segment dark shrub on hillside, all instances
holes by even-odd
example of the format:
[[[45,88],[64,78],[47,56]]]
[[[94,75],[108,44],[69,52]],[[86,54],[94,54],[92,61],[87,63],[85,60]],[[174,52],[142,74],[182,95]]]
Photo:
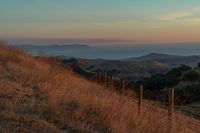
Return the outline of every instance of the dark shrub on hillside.
[[[172,87],[177,85],[180,81],[178,78],[174,77],[165,77],[165,82],[166,86],[164,87]]]
[[[78,60],[74,58],[69,58],[71,59],[63,59],[62,62],[63,64],[67,64],[71,66],[71,67],[75,67],[77,65],[78,61]]]
[[[164,89],[166,87],[172,87],[178,84],[179,83],[179,79],[175,77],[169,77],[162,75],[155,75],[157,76],[152,76],[154,77],[144,79],[142,83],[143,84],[145,89],[152,90],[157,90]]]
[[[181,67],[174,68],[169,71],[166,75],[166,76],[170,78],[170,77],[175,78],[181,77],[183,73],[192,69],[191,67],[184,65],[179,66]]]
[[[152,78],[147,78],[143,80],[142,84],[143,84],[145,89],[152,90],[158,90],[163,89],[166,85],[165,81],[165,77],[162,75],[156,75],[154,76],[150,77]]]
[[[200,84],[199,83],[197,84],[188,85],[188,86],[182,88],[178,88],[175,93],[176,93],[177,97],[177,102],[180,104],[190,103],[192,102],[199,101],[200,99]]]
[[[197,65],[198,68],[200,68],[200,61]]]
[[[197,72],[193,70],[192,71],[186,72],[183,77],[183,80],[186,81],[195,81],[199,79],[200,79],[200,74]]]
[[[164,89],[166,87],[171,87],[176,86],[179,82],[183,74],[184,73],[192,69],[191,67],[184,65],[179,66],[181,67],[174,68],[170,70],[167,74],[163,75],[155,75],[149,78],[145,78],[141,83],[143,84],[145,89],[150,90],[157,90]]]

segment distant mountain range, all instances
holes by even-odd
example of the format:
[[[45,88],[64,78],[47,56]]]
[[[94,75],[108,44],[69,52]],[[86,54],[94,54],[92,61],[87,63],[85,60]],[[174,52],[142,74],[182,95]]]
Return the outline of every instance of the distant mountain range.
[[[88,45],[81,44],[61,45],[27,45],[23,44],[25,45],[16,45],[13,47],[23,49],[30,52],[34,55],[43,55],[43,53],[48,55],[49,56],[55,56],[59,57],[63,59],[69,59],[74,56],[77,55],[77,57],[83,57],[83,59],[77,58],[78,62],[77,65],[85,69],[90,71],[101,72],[107,72],[119,78],[134,80],[141,79],[145,77],[149,77],[156,74],[161,74],[165,73],[174,67],[177,67],[183,64],[186,65],[193,67],[197,66],[197,65],[200,61],[200,55],[188,56],[171,55],[158,53],[150,53],[150,54],[138,57],[129,58],[116,60],[100,59],[88,59],[84,58],[84,55],[90,54],[90,56],[94,55],[99,52],[97,51],[100,49],[92,47]],[[102,58],[104,53],[102,53],[101,52]],[[118,54],[120,54],[119,51]]]
[[[200,62],[200,55],[187,56],[171,55],[164,54],[158,53],[150,53],[150,54],[139,57],[135,57],[123,60],[126,61],[155,61],[168,65],[172,67],[176,67],[182,65],[180,64],[184,64],[192,67],[194,67],[198,65],[196,64]]]
[[[88,45],[80,44],[70,44],[64,45],[66,44],[60,45],[55,44],[51,45],[32,45],[26,44],[22,44],[20,45],[13,45],[13,47],[27,50],[32,49],[42,49],[40,50],[45,49],[50,49],[54,50],[63,49],[61,50],[66,49],[91,49],[92,47]]]
[[[200,61],[200,56],[185,56],[171,55],[156,53],[150,53],[150,54],[139,57],[129,58],[130,59],[116,60],[96,59],[91,60],[89,59],[77,59],[77,65],[87,70],[94,72],[102,72],[102,73],[106,72],[109,74],[122,79],[132,80],[136,80],[141,79],[147,77],[151,77],[152,75],[159,74],[163,74],[169,71],[172,67],[177,67],[183,64],[191,67],[195,67]]]
[[[13,45],[13,47],[18,49],[22,49],[31,54],[35,56],[41,55],[54,56],[58,56],[63,55],[69,57],[74,57],[76,55],[80,57],[79,53],[84,53],[86,51],[93,50],[93,47],[89,46],[90,45],[78,44],[65,44],[59,45],[55,44],[51,45],[43,45],[39,44],[41,45],[34,44],[34,45],[27,44],[23,44],[21,45]]]
[[[137,48],[131,47],[130,48],[125,46],[123,47],[114,47],[116,46],[110,47],[95,47],[85,44],[57,44],[47,45],[37,44],[33,44],[31,43],[29,44],[13,45],[13,47],[23,49],[33,55],[39,55],[43,53],[49,56],[58,56],[62,55],[68,57],[84,58],[91,59],[105,59],[120,60],[124,59],[126,61],[156,61],[167,64],[171,66],[177,66],[180,64],[188,64],[191,66],[195,66],[195,65],[199,60],[200,56],[184,56],[170,55],[158,53],[153,53],[143,56],[139,57],[135,57],[142,54],[141,49],[140,48],[137,52]],[[134,57],[132,58],[127,58],[129,57]],[[159,51],[157,50],[155,49],[155,51]]]
[[[121,79],[134,80],[136,80],[141,79],[145,77],[149,77],[156,74],[163,73],[167,72],[171,67],[167,65],[160,63],[156,61],[147,61],[141,62],[131,61],[123,62],[125,61],[111,60],[83,60],[79,61],[79,66],[80,66],[85,69],[88,70],[95,72],[100,72],[102,73],[107,72],[108,74]]]

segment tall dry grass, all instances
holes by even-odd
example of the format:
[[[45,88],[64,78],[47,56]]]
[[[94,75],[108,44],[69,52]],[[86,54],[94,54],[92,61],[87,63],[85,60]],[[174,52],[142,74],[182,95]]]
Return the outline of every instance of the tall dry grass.
[[[8,123],[6,126],[0,127],[5,133],[11,127],[20,127],[14,131],[25,131],[23,132],[33,131],[37,129],[42,132],[44,131],[53,132],[60,132],[64,131],[73,132],[109,133],[168,133],[170,128],[166,110],[162,109],[157,106],[145,106],[140,114],[138,114],[137,105],[130,97],[124,97],[116,93],[112,90],[108,90],[94,83],[89,82],[84,79],[77,76],[67,69],[55,62],[50,61],[46,58],[34,58],[24,52],[10,48],[4,45],[0,45],[0,73],[1,89],[0,93],[1,97],[1,104],[5,106],[2,112],[5,113],[3,118],[12,117],[14,122],[18,125]],[[195,132],[187,128],[186,124],[180,120],[178,113],[173,120],[173,125],[171,132],[178,133],[176,132],[184,133]],[[26,126],[22,126],[26,121],[30,122],[29,128]],[[6,97],[6,101],[2,101],[2,96]]]

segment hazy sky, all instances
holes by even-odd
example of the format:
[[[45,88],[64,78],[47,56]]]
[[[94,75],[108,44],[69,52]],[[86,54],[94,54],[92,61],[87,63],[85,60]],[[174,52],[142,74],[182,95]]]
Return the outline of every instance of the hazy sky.
[[[65,39],[100,39],[133,41],[156,42],[200,42],[200,0],[0,0],[0,39],[11,38],[21,38],[58,39],[60,38]]]

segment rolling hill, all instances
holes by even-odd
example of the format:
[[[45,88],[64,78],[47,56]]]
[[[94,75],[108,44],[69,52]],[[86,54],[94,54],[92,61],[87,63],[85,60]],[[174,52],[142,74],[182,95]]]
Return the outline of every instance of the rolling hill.
[[[156,74],[163,73],[167,72],[170,68],[170,66],[160,63],[156,61],[145,61],[141,62],[135,61],[129,61],[131,62],[125,61],[127,62],[116,60],[89,60],[79,59],[77,65],[78,65],[83,68],[90,71],[95,72],[100,72],[102,73],[107,72],[108,74],[121,79],[132,80],[136,80],[141,79],[145,77],[149,77]]]
[[[138,114],[137,103],[131,98],[117,93],[113,90],[106,89],[101,86],[86,80],[76,75],[68,68],[63,66],[55,60],[50,60],[44,57],[33,58],[32,56],[21,51],[10,48],[2,44],[0,47],[0,132],[27,132],[27,133],[31,132],[74,133],[78,132],[105,133],[129,133],[133,132],[140,133],[168,133],[169,131],[169,121],[167,111],[157,105],[153,105],[146,101],[141,114]],[[189,118],[183,115],[175,115],[176,119],[173,119],[174,128],[170,130],[173,132],[191,133],[196,132],[189,128],[184,120]]]
[[[126,59],[118,60],[95,59],[83,59],[77,58],[76,61],[77,59],[76,65],[88,71],[94,72],[98,72],[102,73],[106,72],[111,76],[113,76],[120,79],[131,80],[140,80],[144,78],[150,77],[157,74],[164,74],[170,70],[175,67],[178,67],[184,64],[185,65],[192,67],[196,67],[197,65],[200,61],[200,56],[196,55],[197,56],[185,56],[171,55],[156,53],[150,53],[150,54],[139,57],[130,58]],[[70,58],[61,57],[65,60],[64,62],[67,62],[67,60],[70,60]]]
[[[199,55],[187,56],[170,55],[158,53],[150,53],[150,54],[139,57],[130,58],[128,59],[124,59],[127,61],[157,61],[164,64],[174,67],[176,67],[182,65],[182,64],[187,65],[193,67],[195,67],[200,61],[200,57]]]

